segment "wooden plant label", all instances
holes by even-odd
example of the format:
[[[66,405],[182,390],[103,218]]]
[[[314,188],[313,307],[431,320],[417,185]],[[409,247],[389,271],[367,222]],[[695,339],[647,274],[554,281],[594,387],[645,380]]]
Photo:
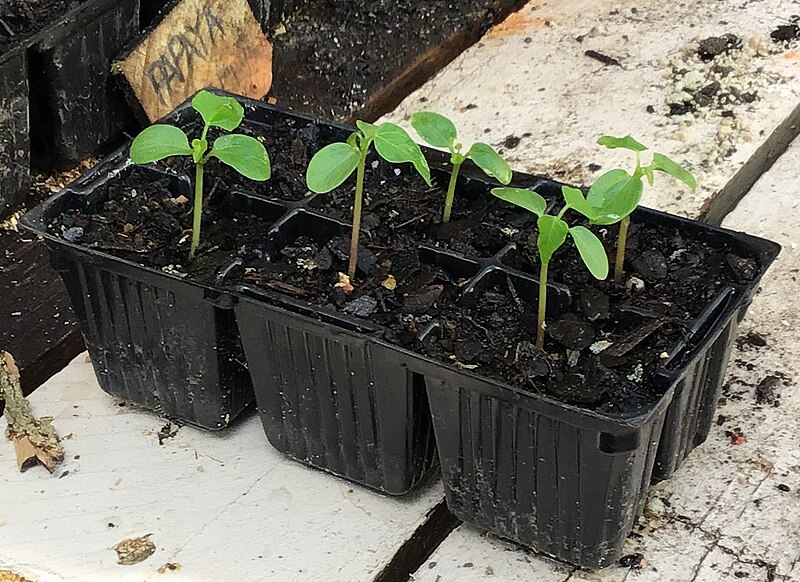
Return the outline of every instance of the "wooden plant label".
[[[266,39],[246,0],[181,0],[152,32],[117,65],[127,80],[151,122],[161,118],[200,89],[211,86],[253,98],[261,98],[269,91],[272,81],[272,46]]]

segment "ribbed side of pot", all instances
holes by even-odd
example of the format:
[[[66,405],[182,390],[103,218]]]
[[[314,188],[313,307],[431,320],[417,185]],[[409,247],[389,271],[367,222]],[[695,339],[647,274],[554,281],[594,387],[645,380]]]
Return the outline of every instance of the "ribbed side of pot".
[[[613,564],[621,555],[623,543],[644,503],[663,421],[663,413],[622,438],[631,445],[620,451],[601,451],[607,436],[594,430],[580,428],[518,405],[510,398],[506,400],[450,382],[428,378],[428,389],[449,509],[460,519],[546,554],[585,568],[599,568]]]
[[[412,489],[434,465],[435,445],[423,378],[400,365],[392,351],[365,338],[331,333],[324,323],[307,321],[294,316],[281,316],[270,306],[240,303],[236,309],[248,363],[252,374],[257,402],[269,442],[278,450],[302,462],[389,494],[400,495]]]
[[[59,267],[75,312],[79,318],[83,335],[101,388],[115,397],[155,411],[161,415],[212,430],[223,428],[254,400],[252,387],[238,340],[235,318],[232,310],[220,309],[191,297],[176,294],[155,284],[132,279],[89,263],[61,260]]]
[[[684,372],[677,382],[673,399],[667,411],[662,437],[653,473],[653,481],[668,479],[678,468],[691,451],[705,441],[715,418],[718,401],[720,397],[727,367],[738,327],[739,317],[732,317],[716,340],[707,347]]]

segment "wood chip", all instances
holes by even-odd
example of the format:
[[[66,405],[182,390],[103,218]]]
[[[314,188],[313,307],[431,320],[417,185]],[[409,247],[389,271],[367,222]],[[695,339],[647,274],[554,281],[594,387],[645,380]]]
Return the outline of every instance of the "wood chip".
[[[396,288],[397,284],[396,278],[392,275],[388,275],[388,276],[381,284],[383,287],[389,290],[393,290]]]
[[[338,282],[334,286],[335,288],[339,288],[343,289],[346,293],[351,293],[354,289],[349,276],[343,273],[339,272],[338,275]]]

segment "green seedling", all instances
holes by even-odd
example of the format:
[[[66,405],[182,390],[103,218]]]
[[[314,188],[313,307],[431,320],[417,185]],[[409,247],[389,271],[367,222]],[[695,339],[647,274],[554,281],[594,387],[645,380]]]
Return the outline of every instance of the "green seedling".
[[[628,230],[630,223],[630,215],[640,203],[643,192],[643,177],[653,186],[655,172],[661,172],[670,175],[687,185],[694,191],[697,185],[694,176],[688,171],[665,155],[653,152],[651,164],[645,166],[641,162],[641,153],[649,149],[629,135],[624,137],[603,136],[598,139],[598,144],[610,149],[625,149],[633,151],[636,156],[636,165],[632,173],[622,169],[612,169],[601,175],[590,188],[586,197],[579,191],[573,189],[571,205],[589,219],[591,223],[597,225],[608,225],[620,222],[614,270],[614,279],[618,282],[622,280]]]
[[[270,161],[264,145],[253,137],[239,134],[225,134],[216,139],[209,151],[207,136],[210,127],[218,127],[230,132],[236,129],[242,122],[244,115],[244,108],[233,98],[214,94],[207,91],[199,91],[192,100],[192,106],[202,117],[204,125],[200,138],[192,140],[190,145],[188,137],[180,128],[165,124],[155,124],[145,129],[134,139],[130,149],[130,158],[136,164],[146,164],[174,156],[191,156],[195,165],[195,173],[192,238],[189,257],[193,259],[199,245],[203,204],[203,178],[205,165],[213,157],[228,165],[247,178],[257,181],[265,181],[271,176]]]
[[[356,121],[357,130],[350,135],[346,141],[329,144],[317,152],[309,163],[306,176],[308,188],[315,193],[327,193],[338,187],[356,170],[355,200],[353,214],[353,223],[348,271],[349,280],[353,280],[356,274],[366,160],[370,147],[374,144],[377,152],[383,159],[391,163],[403,163],[410,162],[430,187],[431,183],[430,169],[421,149],[401,127],[390,123],[376,125],[361,121]]]
[[[563,185],[562,192],[566,203],[557,215],[546,214],[547,203],[541,195],[530,190],[514,188],[494,188],[492,192],[495,196],[529,211],[537,216],[537,247],[540,259],[537,336],[536,343],[538,347],[543,348],[545,339],[548,268],[552,256],[566,241],[568,234],[572,239],[584,264],[595,278],[602,280],[608,276],[608,259],[601,241],[587,228],[579,225],[570,227],[563,217],[570,208],[582,214],[586,207],[574,207],[569,201],[577,200],[576,193],[583,197],[579,190]]]
[[[444,212],[442,221],[446,223],[450,221],[458,174],[462,165],[467,159],[471,159],[487,176],[497,179],[502,185],[507,185],[512,180],[512,170],[508,164],[490,145],[480,142],[474,143],[467,152],[463,153],[463,144],[457,142],[458,137],[456,127],[446,116],[432,112],[422,111],[412,114],[411,119],[411,125],[423,140],[432,146],[440,148],[446,148],[450,153],[450,160],[453,166],[446,196]]]

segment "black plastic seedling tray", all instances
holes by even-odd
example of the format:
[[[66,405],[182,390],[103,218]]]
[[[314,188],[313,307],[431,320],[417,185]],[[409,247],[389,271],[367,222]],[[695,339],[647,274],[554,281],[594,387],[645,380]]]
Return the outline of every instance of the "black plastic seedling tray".
[[[67,167],[121,139],[123,130],[135,127],[135,119],[125,100],[124,94],[116,85],[112,77],[111,64],[121,49],[139,32],[139,0],[87,0],[36,35],[29,55],[30,63],[32,164],[43,168]]]
[[[457,516],[493,532],[585,568],[603,567],[617,560],[652,478],[666,478],[708,433],[736,327],[761,278],[780,248],[771,242],[646,209],[638,209],[632,221],[668,223],[709,241],[728,244],[739,256],[758,259],[760,269],[748,283],[722,290],[689,326],[685,342],[673,349],[651,382],[661,396],[649,408],[632,416],[603,414],[534,394],[428,358],[386,342],[378,326],[333,310],[304,303],[280,293],[235,284],[235,265],[225,265],[215,286],[201,286],[45,235],[62,269],[89,343],[96,342],[98,375],[104,375],[110,351],[126,346],[126,326],[106,325],[101,329],[91,321],[109,321],[114,302],[127,303],[106,280],[120,274],[139,285],[151,285],[192,296],[196,309],[219,313],[234,310],[267,436],[274,447],[299,460],[388,493],[400,494],[414,486],[434,463],[431,427],[435,432],[449,506]],[[350,225],[322,214],[316,198],[277,202],[246,193],[228,193],[226,204],[233,210],[270,216],[273,252],[277,252],[299,230],[321,237]],[[504,261],[510,245],[498,250],[493,257],[472,257],[422,245],[419,259],[472,280],[464,289],[464,300],[483,279],[503,275],[535,285],[535,277],[509,268]],[[348,128],[242,98],[248,122],[258,131],[269,132],[272,125],[289,117],[300,127],[315,123],[322,143],[343,138]],[[68,200],[86,200],[101,182],[96,176],[47,202],[22,221],[29,229],[44,232],[47,218],[59,213]],[[459,195],[485,195],[491,186],[465,168]],[[554,200],[560,185],[534,176],[517,175],[517,184],[534,187]],[[214,325],[191,333],[220,341],[221,327],[227,342],[236,332],[236,325]],[[143,379],[148,366],[132,358],[125,363],[115,359],[112,366]],[[197,120],[186,103],[167,119],[188,128]],[[571,300],[569,289],[553,284],[551,309],[558,310]],[[108,168],[95,171],[109,181],[127,162],[110,160]],[[426,149],[435,172],[441,176],[442,154]],[[164,323],[149,328],[157,336]],[[431,413],[421,393],[426,389]],[[122,371],[114,381],[125,384]],[[106,379],[104,388],[116,390]],[[100,282],[90,289],[88,280]]]
[[[0,219],[17,209],[21,204],[28,190],[30,175],[29,105],[26,53],[26,46],[16,42],[5,47],[0,47]],[[0,21],[0,36],[6,29]]]
[[[212,430],[224,428],[253,401],[252,383],[245,364],[231,298],[211,287],[194,283],[152,268],[147,268],[98,250],[72,243],[47,231],[49,223],[67,209],[97,209],[104,203],[104,184],[131,169],[120,152],[24,216],[21,222],[24,227],[42,236],[50,251],[53,265],[64,281],[99,383],[104,391],[118,398],[155,411],[169,418]],[[188,182],[171,175],[173,193],[190,195]],[[164,175],[154,170],[154,179]]]

